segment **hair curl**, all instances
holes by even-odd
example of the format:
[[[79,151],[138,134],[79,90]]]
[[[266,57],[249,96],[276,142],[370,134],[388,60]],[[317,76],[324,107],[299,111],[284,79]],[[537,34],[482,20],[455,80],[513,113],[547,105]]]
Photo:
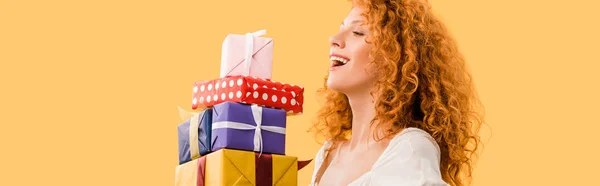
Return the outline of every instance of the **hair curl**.
[[[469,184],[472,176],[474,157],[480,144],[479,129],[483,121],[482,108],[475,90],[471,75],[465,64],[465,59],[460,53],[455,42],[443,24],[431,13],[431,7],[426,0],[360,0],[354,2],[354,6],[359,6],[364,10],[363,14],[372,33],[368,42],[374,46],[370,54],[372,58],[370,65],[374,65],[378,77],[372,94],[378,98],[375,102],[376,115],[371,124],[377,124],[376,128],[386,134],[378,140],[397,134],[404,128],[415,127],[427,131],[439,144],[441,151],[441,171],[443,179],[450,184],[460,186]],[[327,77],[325,77],[325,86],[318,91],[326,100],[318,112],[312,128],[331,141],[345,140],[351,134],[352,114],[348,99],[344,94],[328,89],[326,85]]]

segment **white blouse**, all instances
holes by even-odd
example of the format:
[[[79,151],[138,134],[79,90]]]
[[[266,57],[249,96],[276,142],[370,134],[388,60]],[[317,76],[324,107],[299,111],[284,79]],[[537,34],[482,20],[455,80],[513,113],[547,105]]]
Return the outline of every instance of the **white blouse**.
[[[387,147],[368,172],[349,184],[351,186],[385,186],[389,185],[400,186],[450,186],[446,183],[442,179],[440,171],[440,152],[438,144],[435,141],[427,132],[417,128],[407,128],[393,138]],[[328,153],[324,150],[332,145],[328,140],[318,152],[315,158],[315,165],[310,186],[318,186],[315,182],[317,174]]]

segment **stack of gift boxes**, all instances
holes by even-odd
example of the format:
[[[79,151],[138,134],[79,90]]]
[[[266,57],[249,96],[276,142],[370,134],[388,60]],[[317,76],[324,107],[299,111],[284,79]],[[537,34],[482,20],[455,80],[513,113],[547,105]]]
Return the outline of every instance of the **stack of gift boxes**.
[[[199,111],[178,126],[179,164],[176,168],[175,186],[217,186],[249,185],[264,186],[279,185],[292,186],[297,185],[297,172],[311,161],[298,161],[297,157],[285,155],[286,123],[286,117],[302,114],[303,108],[303,88],[299,86],[278,82],[271,80],[273,45],[273,38],[261,37],[266,32],[262,30],[253,33],[241,34],[228,34],[223,43],[221,61],[221,73],[218,79],[195,82],[193,88],[192,109]]]

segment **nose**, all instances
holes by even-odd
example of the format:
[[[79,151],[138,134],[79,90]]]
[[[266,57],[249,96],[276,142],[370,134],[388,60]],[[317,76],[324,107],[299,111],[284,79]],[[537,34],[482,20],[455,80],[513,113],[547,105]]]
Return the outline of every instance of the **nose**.
[[[344,48],[345,47],[345,43],[342,37],[340,36],[342,36],[341,32],[330,37],[329,41],[330,43],[330,47]]]

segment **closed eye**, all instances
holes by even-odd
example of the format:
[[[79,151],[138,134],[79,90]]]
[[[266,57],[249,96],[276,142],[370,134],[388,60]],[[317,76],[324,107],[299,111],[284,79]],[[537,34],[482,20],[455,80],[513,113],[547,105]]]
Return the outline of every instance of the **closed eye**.
[[[353,31],[353,34],[356,36],[362,36],[365,34],[360,32],[354,31]]]

